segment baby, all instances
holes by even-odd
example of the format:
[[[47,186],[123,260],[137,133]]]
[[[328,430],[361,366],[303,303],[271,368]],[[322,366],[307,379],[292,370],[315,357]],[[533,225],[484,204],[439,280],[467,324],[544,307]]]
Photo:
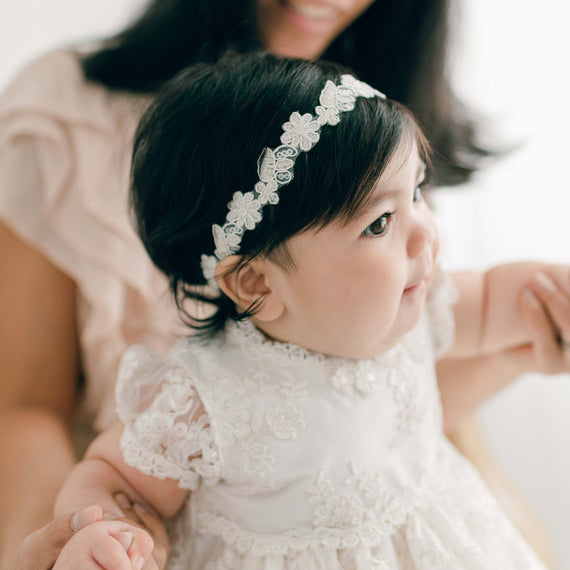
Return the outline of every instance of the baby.
[[[529,342],[517,299],[539,264],[502,265],[486,272],[445,276],[438,266],[438,231],[421,191],[429,164],[429,145],[409,111],[330,63],[285,60],[259,54],[227,57],[215,65],[199,63],[174,79],[147,111],[137,131],[133,160],[132,197],[139,233],[152,260],[166,274],[185,320],[197,332],[181,340],[165,358],[136,345],[123,358],[116,391],[120,424],[99,436],[65,484],[56,503],[58,513],[97,503],[112,516],[119,516],[112,496],[120,491],[173,523],[171,569],[190,570],[491,569],[545,568],[506,517],[469,463],[446,440],[433,364],[442,355],[465,356],[489,353]],[[78,532],[64,548],[54,568],[156,568],[147,534],[124,521],[97,522]],[[568,279],[566,268],[547,267],[554,280]]]

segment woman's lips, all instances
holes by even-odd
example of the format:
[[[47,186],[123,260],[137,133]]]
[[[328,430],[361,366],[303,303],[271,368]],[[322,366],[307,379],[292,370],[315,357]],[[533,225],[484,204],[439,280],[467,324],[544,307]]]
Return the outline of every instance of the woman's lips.
[[[308,33],[320,33],[330,31],[336,24],[340,15],[340,11],[325,4],[290,0],[279,0],[278,4],[287,20],[296,27],[301,30]]]

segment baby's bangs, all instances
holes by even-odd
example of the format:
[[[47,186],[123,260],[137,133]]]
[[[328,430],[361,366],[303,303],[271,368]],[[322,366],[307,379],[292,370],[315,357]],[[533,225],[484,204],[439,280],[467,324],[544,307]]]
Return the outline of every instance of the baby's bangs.
[[[427,155],[428,145],[415,121],[405,108],[395,102],[377,97],[371,98],[358,97],[353,110],[342,113],[340,122],[334,126],[326,125],[322,127],[319,140],[310,151],[301,153],[295,162],[293,181],[279,190],[279,203],[264,207],[261,221],[255,229],[245,233],[242,240],[240,254],[248,260],[260,255],[269,257],[284,268],[293,267],[294,263],[288,252],[287,240],[306,231],[318,230],[332,223],[346,225],[366,209],[375,186],[393,157],[403,143],[412,147],[416,139],[421,155]],[[287,108],[313,108],[324,83],[323,77],[312,77],[311,88],[316,93],[305,93],[307,99],[302,106],[297,102],[288,102]],[[334,69],[325,79],[330,79],[338,84],[341,80]],[[301,89],[294,91],[292,98],[297,99]]]
[[[419,136],[423,150],[427,142],[414,120],[404,107],[393,101],[375,98],[357,100],[358,109],[353,110],[353,115],[347,114],[344,128],[339,130],[336,144],[339,154],[343,155],[340,163],[345,171],[342,176],[350,185],[343,188],[343,199],[319,221],[317,225],[325,225],[334,221],[344,225],[360,215],[367,207],[373,191],[393,156],[403,143],[412,145],[414,140]],[[349,148],[342,139],[352,141]]]
[[[410,151],[415,143],[419,157],[425,163],[427,167],[431,166],[430,154],[431,150],[429,143],[416,120],[408,109],[396,102],[391,100],[383,101],[373,100],[362,102],[373,109],[374,116],[371,124],[375,122],[377,127],[370,140],[371,150],[371,158],[366,169],[360,178],[358,186],[353,193],[347,196],[348,200],[339,211],[336,219],[342,224],[346,224],[366,210],[375,188],[379,180],[396,152],[404,145],[406,151]]]

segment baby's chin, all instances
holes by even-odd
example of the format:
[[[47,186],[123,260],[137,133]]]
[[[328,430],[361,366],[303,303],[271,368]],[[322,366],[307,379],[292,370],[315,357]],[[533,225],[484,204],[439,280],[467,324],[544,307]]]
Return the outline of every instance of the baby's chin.
[[[323,335],[315,335],[309,338],[298,330],[288,330],[287,333],[278,329],[270,330],[266,323],[258,321],[253,316],[252,320],[257,328],[262,332],[269,341],[296,345],[311,352],[337,358],[344,358],[354,360],[376,358],[387,352],[399,343],[418,323],[425,305],[425,294],[423,299],[414,301],[412,308],[400,306],[392,325],[376,326],[366,334],[353,334],[332,335],[327,338]]]

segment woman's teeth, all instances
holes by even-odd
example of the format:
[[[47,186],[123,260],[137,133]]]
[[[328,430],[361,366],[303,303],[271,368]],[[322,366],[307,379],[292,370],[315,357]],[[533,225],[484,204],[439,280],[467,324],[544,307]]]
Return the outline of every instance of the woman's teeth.
[[[309,19],[320,20],[336,18],[337,14],[336,11],[330,7],[312,4],[308,4],[301,2],[297,2],[289,0],[288,6],[300,15]]]

